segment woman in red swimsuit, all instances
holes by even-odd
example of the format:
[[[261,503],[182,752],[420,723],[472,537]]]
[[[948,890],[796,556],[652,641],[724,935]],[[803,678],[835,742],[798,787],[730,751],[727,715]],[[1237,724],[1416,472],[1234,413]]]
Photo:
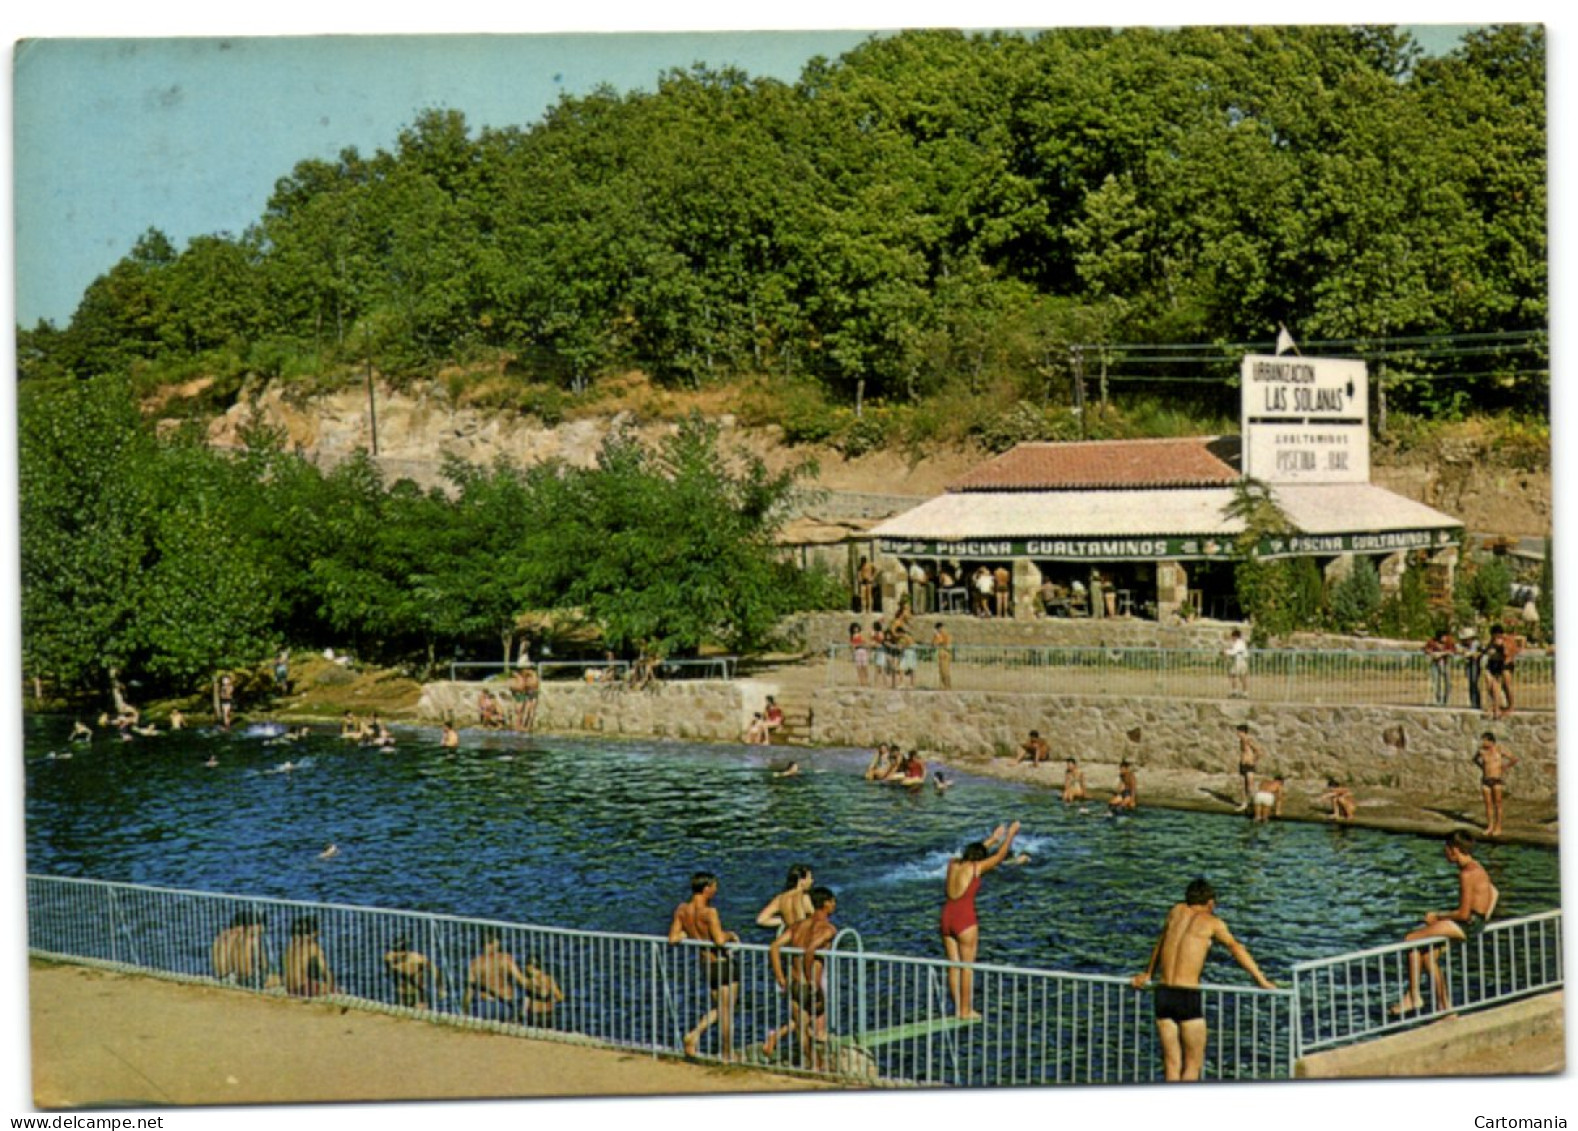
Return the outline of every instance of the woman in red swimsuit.
[[[978,949],[978,923],[974,901],[983,874],[999,865],[1007,855],[1020,827],[1019,821],[1015,821],[1006,828],[1000,824],[986,840],[968,845],[959,858],[948,861],[946,883],[946,901],[942,910],[940,930],[946,955],[950,962],[968,964],[974,962]],[[967,965],[955,965],[948,970],[949,987],[957,1018],[974,1021],[982,1016],[972,1008],[973,973]]]

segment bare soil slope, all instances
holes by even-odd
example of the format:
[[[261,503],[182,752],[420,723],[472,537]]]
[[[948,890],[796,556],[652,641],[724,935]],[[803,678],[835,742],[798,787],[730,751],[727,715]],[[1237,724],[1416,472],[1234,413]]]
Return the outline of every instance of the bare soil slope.
[[[969,446],[938,447],[916,456],[889,450],[850,459],[830,447],[784,444],[778,427],[745,428],[720,391],[686,394],[655,390],[633,377],[618,395],[602,398],[580,414],[548,428],[534,417],[457,402],[438,384],[413,386],[410,391],[376,390],[377,453],[388,475],[411,478],[426,486],[438,483],[442,456],[449,452],[482,464],[502,456],[525,465],[556,458],[577,466],[589,466],[610,429],[624,427],[655,443],[689,410],[704,412],[720,424],[726,446],[750,452],[776,471],[813,459],[818,467],[815,484],[829,491],[927,497],[939,491],[990,454]],[[1551,478],[1548,470],[1520,470],[1498,452],[1492,441],[1469,428],[1450,442],[1401,454],[1377,450],[1372,477],[1379,485],[1459,517],[1469,530],[1511,536],[1549,536],[1552,522]],[[373,418],[366,389],[358,387],[302,399],[273,384],[210,422],[209,437],[217,446],[237,445],[241,428],[257,418],[283,430],[289,443],[327,466],[372,446]]]

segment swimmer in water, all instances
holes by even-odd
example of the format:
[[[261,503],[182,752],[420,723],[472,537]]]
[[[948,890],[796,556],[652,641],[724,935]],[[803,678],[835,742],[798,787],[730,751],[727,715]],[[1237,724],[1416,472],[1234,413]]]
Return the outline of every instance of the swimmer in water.
[[[941,793],[951,788],[954,783],[951,779],[947,778],[942,771],[935,771],[932,776],[934,786],[937,792]]]
[[[339,854],[339,850],[336,844],[329,843],[322,852],[318,854],[317,859],[322,860],[328,860],[333,858]]]
[[[214,768],[218,766],[219,762],[216,754],[211,753],[206,761],[203,763],[206,768]]]
[[[792,761],[784,767],[773,771],[772,776],[776,778],[795,776],[799,775],[800,771],[800,767],[798,761]]]
[[[458,748],[459,742],[458,733],[454,727],[452,721],[446,720],[443,724],[440,744],[441,748],[451,749]]]

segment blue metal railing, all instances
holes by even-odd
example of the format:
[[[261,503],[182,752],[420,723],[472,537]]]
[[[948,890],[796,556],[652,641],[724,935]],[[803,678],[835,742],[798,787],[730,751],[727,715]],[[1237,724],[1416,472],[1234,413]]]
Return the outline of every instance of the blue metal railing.
[[[644,935],[582,931],[374,908],[213,894],[79,879],[28,876],[29,946],[32,955],[286,996],[314,996],[448,1024],[660,1054],[683,1053],[683,1038],[721,998],[713,989],[711,948]],[[947,976],[963,964],[865,952],[857,932],[845,930],[824,953],[825,1022],[811,1046],[790,1032],[767,1057],[761,1047],[766,1035],[804,1017],[777,987],[764,945],[731,945],[738,978],[729,991],[731,1010],[700,1037],[699,1057],[882,1086],[987,1086],[1146,1082],[1161,1078],[1160,1057],[1147,995],[1122,978],[972,963],[977,1022],[955,1018]],[[1414,943],[1297,965],[1292,990],[1202,986],[1208,1033],[1205,1079],[1252,1080],[1288,1078],[1299,1055],[1398,1029],[1409,1021],[1390,1018],[1381,1007],[1400,994],[1399,973]],[[1494,925],[1446,958],[1456,1010],[1480,1008],[1561,986],[1560,911]],[[506,1004],[480,1000],[504,963],[486,957],[490,935],[522,979]],[[304,985],[307,947],[322,966]]]
[[[1372,1039],[1451,1012],[1468,1012],[1559,989],[1563,985],[1562,918],[1558,910],[1490,924],[1464,941],[1446,943],[1441,939],[1393,944],[1293,966],[1294,986],[1299,1005],[1298,1042],[1300,1055]],[[1411,989],[1410,955],[1420,967],[1418,1007],[1404,1011],[1397,1009]],[[1442,980],[1438,989],[1431,976],[1432,964]],[[1425,960],[1433,950],[1434,963]]]

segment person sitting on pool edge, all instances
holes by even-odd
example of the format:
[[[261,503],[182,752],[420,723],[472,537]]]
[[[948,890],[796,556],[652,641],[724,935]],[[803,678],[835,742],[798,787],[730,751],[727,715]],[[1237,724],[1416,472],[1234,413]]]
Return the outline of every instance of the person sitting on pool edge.
[[[543,968],[535,955],[529,954],[523,961],[522,966],[526,981],[522,1003],[523,1009],[523,1023],[529,1026],[544,1027],[551,1025],[556,1006],[566,998],[561,988],[554,978]]]
[[[1499,899],[1499,892],[1483,867],[1474,859],[1475,837],[1467,830],[1456,830],[1445,837],[1443,850],[1446,859],[1459,870],[1459,905],[1450,912],[1426,912],[1423,925],[1405,935],[1405,941],[1429,940],[1464,941],[1470,932],[1476,932],[1489,920]],[[1437,1010],[1445,1011],[1450,1008],[1448,989],[1438,963],[1437,946],[1431,945],[1408,952],[1409,986],[1403,997],[1389,1012],[1395,1017],[1423,1007],[1420,986],[1421,967],[1428,968],[1432,979]]]
[[[1119,789],[1108,802],[1110,813],[1133,811],[1137,808],[1137,777],[1128,760],[1124,759],[1119,764]]]
[[[396,1004],[412,1008],[428,1009],[434,990],[439,998],[446,996],[445,986],[436,965],[424,955],[412,949],[407,939],[402,937],[395,940],[383,957],[383,964],[393,980]]]
[[[1020,745],[1020,754],[1015,760],[1016,764],[1028,761],[1035,766],[1050,759],[1050,749],[1048,743],[1040,735],[1038,730],[1031,730],[1027,741]]]
[[[1352,819],[1356,811],[1356,800],[1351,789],[1342,785],[1334,778],[1327,778],[1325,792],[1317,799],[1319,803],[1331,806],[1327,820],[1347,821]]]
[[[462,1000],[462,1010],[468,1014],[482,1019],[518,1023],[521,1019],[518,999],[521,991],[528,989],[528,980],[511,955],[503,949],[502,938],[495,930],[483,935],[483,949],[469,964],[465,991]]]
[[[215,978],[255,989],[263,988],[266,973],[262,947],[263,915],[244,908],[235,913],[228,928],[219,933],[212,944],[211,957]]]
[[[307,916],[298,919],[292,924],[291,936],[283,957],[285,989],[290,995],[303,997],[317,997],[335,992],[335,982],[318,939],[318,925],[315,918]]]

